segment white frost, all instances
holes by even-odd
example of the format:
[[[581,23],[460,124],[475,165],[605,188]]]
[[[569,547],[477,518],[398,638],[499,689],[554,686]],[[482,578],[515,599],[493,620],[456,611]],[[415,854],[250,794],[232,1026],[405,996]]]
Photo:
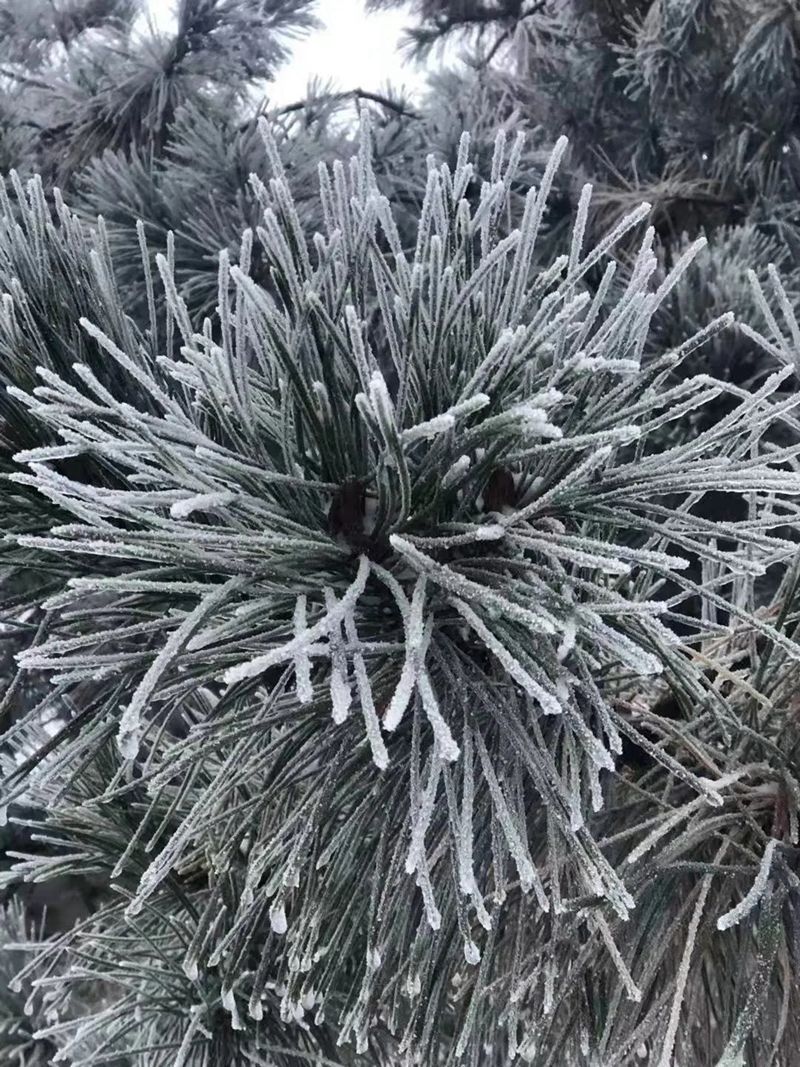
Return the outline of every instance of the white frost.
[[[175,519],[183,519],[188,517],[196,511],[206,511],[214,508],[225,507],[235,499],[236,494],[229,491],[218,491],[218,492],[199,494],[190,497],[173,503],[170,508],[170,516]]]
[[[718,930],[725,930],[739,923],[758,903],[766,888],[773,856],[777,842],[772,838],[767,845],[757,875],[751,888],[743,899],[733,908],[718,918],[716,926]]]
[[[269,913],[271,929],[276,934],[281,935],[285,934],[288,928],[288,924],[284,906],[282,902],[278,902],[272,906]]]
[[[307,704],[311,702],[313,695],[310,672],[311,664],[307,649],[301,646],[297,650],[294,657],[295,676],[297,695],[300,703]],[[295,638],[299,638],[307,628],[306,607],[308,603],[304,594],[297,597],[293,621]]]

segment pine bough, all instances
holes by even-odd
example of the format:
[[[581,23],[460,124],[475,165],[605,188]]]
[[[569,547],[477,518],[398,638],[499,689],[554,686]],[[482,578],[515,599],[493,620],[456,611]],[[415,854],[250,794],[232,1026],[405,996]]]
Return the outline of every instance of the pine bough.
[[[647,204],[628,215],[592,250],[582,248],[591,190],[584,188],[570,246],[545,272],[533,273],[534,249],[564,141],[515,220],[508,204],[520,144],[498,138],[490,179],[476,187],[465,136],[454,171],[431,165],[414,248],[403,247],[387,200],[376,191],[366,120],[357,159],[319,170],[324,231],[306,239],[266,123],[262,126],[273,179],[256,184],[270,287],[251,281],[247,232],[238,264],[220,254],[218,314],[195,329],[175,284],[169,256],[157,259],[168,312],[160,322],[147,273],[150,323],[142,330],[124,315],[102,246],[92,254],[98,314],[81,322],[88,356],[71,366],[42,363],[34,389],[10,386],[8,403],[37,424],[42,443],[16,455],[15,489],[47,502],[42,529],[17,534],[29,566],[62,568],[34,642],[19,655],[20,670],[49,676],[48,694],[5,735],[5,800],[13,817],[23,801],[47,812],[32,825],[46,849],[19,856],[5,884],[77,872],[105,879],[100,910],[41,947],[29,965],[40,1032],[70,1064],[471,1063],[602,1064],[697,1062],[694,1022],[712,1015],[730,1064],[748,1039],[779,1048],[797,992],[780,916],[797,893],[797,788],[776,701],[762,683],[794,677],[800,652],[791,637],[798,445],[789,339],[760,340],[776,366],[751,393],[703,374],[680,377],[681,362],[732,324],[725,314],[675,349],[643,360],[650,322],[703,243],[695,242],[658,285],[650,229],[618,287],[614,248],[647,218]],[[754,955],[748,924],[759,918],[753,997],[728,1009],[703,989],[703,961],[716,952],[720,984]],[[37,329],[13,295],[4,302],[3,341]],[[64,208],[60,222],[41,221],[41,242],[55,247],[74,231]],[[44,707],[59,709],[64,727],[54,738],[33,744]],[[775,607],[758,605],[760,582],[784,573]],[[726,412],[700,432],[679,432],[701,408]]]

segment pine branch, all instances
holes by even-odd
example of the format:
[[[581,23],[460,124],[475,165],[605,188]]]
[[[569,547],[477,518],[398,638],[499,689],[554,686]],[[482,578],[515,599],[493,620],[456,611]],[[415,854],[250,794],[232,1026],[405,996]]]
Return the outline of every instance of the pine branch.
[[[45,230],[37,182],[17,195],[27,227],[7,226],[2,240],[29,269],[0,321],[14,380],[7,410],[42,436],[15,455],[11,485],[61,513],[14,537],[32,569],[61,560],[65,579],[40,606],[49,613],[47,637],[18,654],[20,668],[54,684],[5,735],[0,768],[13,819],[46,838],[47,849],[19,853],[4,883],[51,879],[65,871],[102,881],[99,910],[30,962],[50,969],[36,996],[59,1018],[38,1030],[79,1067],[126,1051],[152,1067],[214,1056],[218,1041],[242,1057],[290,1048],[330,1057],[351,1041],[354,1064],[370,1050],[434,1065],[447,1055],[578,1059],[582,1040],[603,1063],[644,1041],[661,1058],[693,1056],[694,1029],[679,1027],[686,1002],[720,1018],[714,1041],[738,1045],[747,1031],[730,975],[750,975],[753,1035],[766,1048],[778,1037],[772,1022],[789,985],[771,977],[752,932],[775,954],[786,950],[793,925],[781,910],[798,815],[785,755],[796,742],[783,689],[795,680],[800,653],[785,613],[758,604],[755,581],[789,569],[800,486],[794,368],[783,359],[751,388],[683,369],[695,350],[732,327],[727,313],[657,356],[645,356],[653,323],[705,248],[696,240],[664,271],[646,230],[617,289],[615,250],[650,214],[641,204],[585,248],[592,190],[585,187],[565,254],[540,268],[535,252],[565,140],[558,141],[516,224],[514,180],[524,147],[499,135],[483,183],[462,137],[454,166],[431,164],[413,241],[406,244],[376,176],[366,110],[357,157],[321,170],[317,235],[309,243],[269,121],[261,120],[268,179],[253,178],[266,287],[251,276],[251,235],[218,259],[217,316],[197,329],[176,284],[174,247],[157,259],[164,303],[158,311],[147,243],[141,235],[148,332],[127,319],[101,228],[94,255],[67,209]],[[64,352],[49,329],[47,286],[70,283],[85,314]],[[603,1032],[580,1037],[585,990],[608,1011]],[[108,994],[72,1015],[64,998],[87,980]],[[742,675],[740,661],[766,646],[781,670]],[[792,316],[774,340],[754,338],[768,356],[790,344]],[[745,507],[742,519],[707,510],[715,496]],[[64,726],[43,740],[40,716],[51,708]],[[709,972],[726,982],[718,1002],[702,993]],[[675,436],[673,426],[709,412],[697,431]],[[42,277],[33,268],[48,253],[57,267]],[[21,821],[23,799],[45,814]]]
[[[403,117],[417,120],[421,120],[422,116],[419,111],[410,108],[383,94],[358,88],[346,91],[326,93],[321,96],[299,101],[274,109],[270,114],[277,115],[285,115],[306,109],[322,100],[334,104],[351,98],[357,100],[368,100],[379,104],[383,107]]]

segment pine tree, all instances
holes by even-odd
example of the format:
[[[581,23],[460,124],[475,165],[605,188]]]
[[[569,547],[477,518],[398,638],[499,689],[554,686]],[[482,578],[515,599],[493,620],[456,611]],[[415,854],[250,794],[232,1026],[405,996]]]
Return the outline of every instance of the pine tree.
[[[49,690],[5,735],[3,789],[13,820],[25,801],[37,849],[19,850],[0,886],[76,873],[95,880],[99,895],[92,913],[52,941],[35,944],[13,988],[32,982],[33,1040],[52,1043],[73,1067],[128,1059],[132,1064],[388,1063],[587,1063],[681,1062],[751,1052],[753,1063],[795,1047],[797,983],[793,981],[798,800],[792,685],[800,650],[796,642],[796,393],[792,390],[800,333],[776,274],[766,295],[755,282],[768,322],[764,332],[744,327],[772,369],[754,390],[676,368],[733,323],[727,312],[655,359],[648,351],[651,323],[703,246],[702,239],[661,279],[646,206],[634,209],[593,246],[585,243],[592,196],[584,190],[565,252],[543,269],[535,265],[545,206],[567,143],[559,141],[537,184],[519,203],[515,180],[524,145],[499,135],[485,182],[475,172],[465,136],[453,167],[432,164],[410,249],[374,171],[368,126],[352,164],[321,169],[317,211],[323,226],[309,243],[269,122],[259,124],[271,177],[255,184],[265,283],[252,278],[249,235],[237,263],[220,254],[216,313],[197,329],[178,290],[171,256],[142,254],[146,326],[127,316],[101,230],[94,236],[63,205],[49,222],[39,183],[29,185],[28,230],[7,229],[3,245],[15,263],[50,264],[21,281],[4,305],[3,344],[39,352],[35,386],[13,365],[3,418],[36,428],[37,443],[16,453],[10,482],[39,523],[9,527],[23,566],[52,575],[39,633],[19,657],[19,670],[51,678]],[[47,323],[58,269],[73,282],[82,354],[72,362]],[[742,521],[706,517],[702,500],[713,493],[747,502]],[[717,413],[700,433],[672,436],[667,429],[707,406]],[[619,246],[638,248],[617,299],[611,300]],[[56,708],[59,732],[43,741],[42,711]],[[759,592],[777,571],[783,576],[774,596]]]
[[[151,249],[165,249],[171,231],[182,235],[174,245],[176,282],[192,322],[199,326],[217,303],[217,253],[224,247],[236,259],[243,230],[252,230],[251,270],[259,281],[264,260],[258,233],[260,210],[251,175],[264,182],[270,177],[256,125],[261,111],[243,116],[224,108],[199,110],[187,105],[175,118],[167,151],[152,166],[140,157],[107,152],[84,169],[70,204],[87,223],[102,214],[128,311],[145,321],[147,313],[139,280],[141,249],[136,225],[141,224]],[[540,180],[550,150],[535,130],[519,118],[497,87],[462,72],[444,71],[436,74],[421,108],[394,91],[364,96],[360,91],[340,92],[312,85],[308,97],[287,106],[267,110],[306,235],[310,236],[324,225],[315,191],[320,161],[346,160],[355,148],[352,119],[363,102],[371,106],[374,141],[373,164],[379,188],[393,203],[403,244],[412,242],[426,186],[429,158],[455,166],[462,130],[472,130],[473,152],[485,170],[490,164],[498,128],[524,130],[529,134],[513,189],[517,211],[528,188]]]
[[[470,37],[481,42],[488,38],[493,47],[513,34],[520,25],[533,15],[540,13],[546,5],[540,0],[471,0],[416,0],[409,6],[417,22],[408,29],[408,42],[415,50],[425,51],[445,40],[454,37]],[[368,0],[368,8],[382,9],[400,6],[402,0]]]
[[[707,321],[722,309],[732,309],[752,322],[761,316],[743,279],[754,261],[776,263],[793,306],[800,300],[797,258],[800,247],[796,206],[800,193],[800,89],[795,60],[800,40],[800,23],[796,4],[776,0],[547,0],[525,3],[485,0],[423,0],[412,7],[418,22],[409,29],[410,45],[423,51],[442,39],[468,40],[478,50],[472,61],[485,79],[503,87],[530,125],[540,125],[552,144],[563,133],[570,137],[571,194],[564,197],[562,211],[572,214],[584,180],[595,185],[595,210],[589,234],[601,234],[637,202],[647,200],[667,271],[699,233],[709,237],[709,246],[685,277],[683,288],[662,310],[654,338],[672,345],[684,334],[687,312],[690,324]],[[745,338],[708,348],[707,359],[715,373],[725,373],[742,383],[756,372],[760,354]],[[373,6],[392,6],[391,0],[375,0]]]
[[[800,1039],[798,973],[800,767],[797,521],[800,341],[797,306],[796,14],[790,4],[656,0],[419,0],[410,44],[422,55],[440,40],[469,45],[466,64],[434,75],[426,98],[315,87],[304,101],[276,110],[257,102],[291,35],[313,24],[307,0],[183,0],[173,36],[142,32],[135,4],[5,2],[0,9],[0,168],[17,168],[0,188],[0,461],[4,532],[0,578],[0,1064],[149,1067],[501,1065],[520,1059],[540,1067],[732,1067],[792,1062]],[[360,134],[341,119],[361,106]]]
[[[182,0],[177,4],[175,32],[160,32],[151,26],[140,29],[142,6],[137,0],[4,0],[0,13],[0,78],[11,88],[3,124],[15,140],[5,150],[18,170],[36,170],[65,189],[93,159],[108,151],[138,155],[146,163],[163,154],[169,143],[171,127],[182,108],[190,105],[201,112],[238,109],[252,87],[272,77],[278,65],[286,59],[290,39],[316,26],[311,0]]]

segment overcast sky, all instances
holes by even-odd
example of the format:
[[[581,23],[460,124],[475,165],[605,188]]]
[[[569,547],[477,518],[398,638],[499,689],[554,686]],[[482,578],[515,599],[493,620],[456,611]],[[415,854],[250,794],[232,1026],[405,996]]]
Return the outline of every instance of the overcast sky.
[[[292,58],[278,73],[276,80],[270,85],[270,99],[273,104],[290,103],[303,97],[309,80],[314,77],[333,80],[338,88],[344,90],[356,88],[377,91],[391,81],[395,86],[404,85],[412,91],[421,87],[423,80],[422,70],[410,61],[405,62],[398,49],[402,29],[408,22],[407,13],[401,9],[365,15],[363,0],[319,0],[316,13],[326,28],[296,43]],[[174,5],[173,0],[150,0],[152,14],[159,25],[168,25]]]

